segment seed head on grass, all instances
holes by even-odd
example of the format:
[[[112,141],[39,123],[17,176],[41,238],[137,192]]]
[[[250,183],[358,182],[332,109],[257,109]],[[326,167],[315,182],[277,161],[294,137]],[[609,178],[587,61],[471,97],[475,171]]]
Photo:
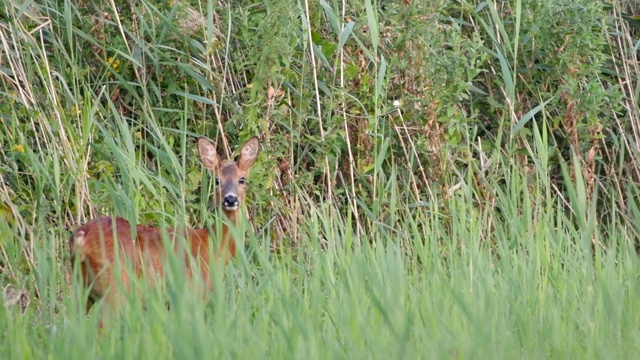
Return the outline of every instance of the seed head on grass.
[[[16,289],[13,285],[9,284],[3,288],[4,306],[9,307],[19,305],[21,310],[21,313],[24,314],[30,304],[30,297],[28,291],[25,289]]]
[[[183,13],[180,17],[178,24],[179,28],[186,34],[192,36],[202,31],[205,27],[205,18],[198,12],[190,7],[185,8]]]

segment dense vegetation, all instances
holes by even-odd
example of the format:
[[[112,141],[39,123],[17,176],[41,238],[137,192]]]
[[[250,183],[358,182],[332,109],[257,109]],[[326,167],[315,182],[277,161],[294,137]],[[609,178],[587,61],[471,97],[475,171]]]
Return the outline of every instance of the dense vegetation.
[[[258,358],[629,358],[640,353],[640,268],[636,251],[640,222],[640,129],[637,1],[550,0],[536,1],[271,1],[47,0],[36,2],[10,0],[0,5],[0,276],[4,305],[0,309],[0,358]],[[70,263],[67,240],[74,227],[98,215],[115,214],[139,223],[201,227],[215,219],[209,201],[213,183],[198,161],[194,141],[200,134],[212,138],[227,155],[256,134],[262,141],[260,158],[252,170],[247,210],[249,230],[238,258],[218,271],[210,301],[203,301],[182,280],[183,270],[174,267],[162,290],[128,294],[125,305],[98,331],[99,310],[84,316],[84,292]]]

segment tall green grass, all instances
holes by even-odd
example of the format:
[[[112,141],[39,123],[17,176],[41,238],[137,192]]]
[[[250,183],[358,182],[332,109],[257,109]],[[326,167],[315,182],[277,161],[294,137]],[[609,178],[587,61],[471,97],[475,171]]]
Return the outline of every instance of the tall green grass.
[[[163,291],[125,295],[120,311],[107,316],[102,331],[98,331],[99,309],[84,317],[82,298],[87,294],[78,286],[60,288],[68,271],[50,255],[58,251],[46,230],[34,234],[36,266],[32,274],[41,292],[23,315],[19,306],[2,307],[2,358],[75,358],[84,357],[187,358],[243,358],[250,357],[289,358],[486,358],[575,358],[632,358],[637,352],[640,289],[638,285],[639,264],[628,235],[618,223],[609,232],[618,235],[606,250],[591,251],[590,240],[582,238],[586,230],[557,210],[553,199],[530,194],[525,179],[514,180],[496,200],[503,212],[499,218],[473,205],[464,186],[455,197],[456,210],[443,219],[435,206],[401,207],[377,221],[376,229],[361,237],[359,246],[344,247],[346,242],[353,243],[354,227],[333,208],[306,204],[307,219],[301,229],[306,244],[283,255],[270,255],[250,232],[246,239],[246,249],[225,269],[220,268],[210,300],[205,303],[184,281],[179,266],[169,278]],[[517,198],[534,195],[536,201],[553,203],[535,208],[518,208]],[[399,184],[385,190],[392,197],[400,197]],[[449,225],[455,231],[442,231]]]
[[[171,2],[104,2],[45,1],[39,4],[11,2],[0,5],[0,273],[4,306],[0,306],[0,359],[59,358],[345,358],[634,358],[640,351],[640,269],[637,254],[639,209],[636,170],[637,80],[631,63],[635,34],[625,16],[634,6],[615,1],[611,8],[595,2],[380,2]],[[114,214],[139,224],[203,227],[220,220],[210,209],[211,180],[197,160],[193,138],[202,135],[215,139],[224,154],[255,133],[262,137],[261,156],[249,177],[248,220],[239,231],[239,255],[225,267],[214,267],[214,289],[203,298],[201,282],[188,283],[179,256],[168,259],[168,276],[158,287],[140,281],[112,310],[99,303],[85,315],[86,291],[69,259],[68,236],[80,224],[98,215]],[[582,31],[570,38],[559,24]]]

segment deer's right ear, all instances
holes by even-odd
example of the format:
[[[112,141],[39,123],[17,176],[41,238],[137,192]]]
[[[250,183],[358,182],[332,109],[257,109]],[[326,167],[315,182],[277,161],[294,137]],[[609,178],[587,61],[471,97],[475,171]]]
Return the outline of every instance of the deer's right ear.
[[[212,171],[218,168],[221,161],[220,157],[217,153],[214,145],[209,141],[202,137],[198,139],[198,150],[201,161],[205,167]]]

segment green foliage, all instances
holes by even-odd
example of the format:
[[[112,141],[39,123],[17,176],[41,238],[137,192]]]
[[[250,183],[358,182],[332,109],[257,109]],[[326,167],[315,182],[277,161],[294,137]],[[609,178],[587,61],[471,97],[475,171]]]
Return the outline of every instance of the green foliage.
[[[637,352],[638,267],[639,199],[637,69],[633,68],[638,37],[635,5],[617,1],[345,1],[298,2],[247,0],[233,2],[140,0],[103,2],[50,0],[38,2],[9,1],[0,5],[0,277],[5,304],[0,310],[0,358],[62,357],[191,358],[216,357],[328,358],[629,357]],[[222,154],[234,154],[235,146],[255,135],[261,136],[261,154],[249,177],[249,229],[238,259],[217,273],[215,290],[206,302],[184,285],[181,269],[173,269],[162,290],[131,293],[101,333],[96,328],[99,310],[84,316],[85,290],[78,287],[69,260],[67,239],[71,230],[96,215],[113,214],[147,224],[203,226],[209,218],[210,177],[197,160],[194,138],[205,135],[216,142]]]

